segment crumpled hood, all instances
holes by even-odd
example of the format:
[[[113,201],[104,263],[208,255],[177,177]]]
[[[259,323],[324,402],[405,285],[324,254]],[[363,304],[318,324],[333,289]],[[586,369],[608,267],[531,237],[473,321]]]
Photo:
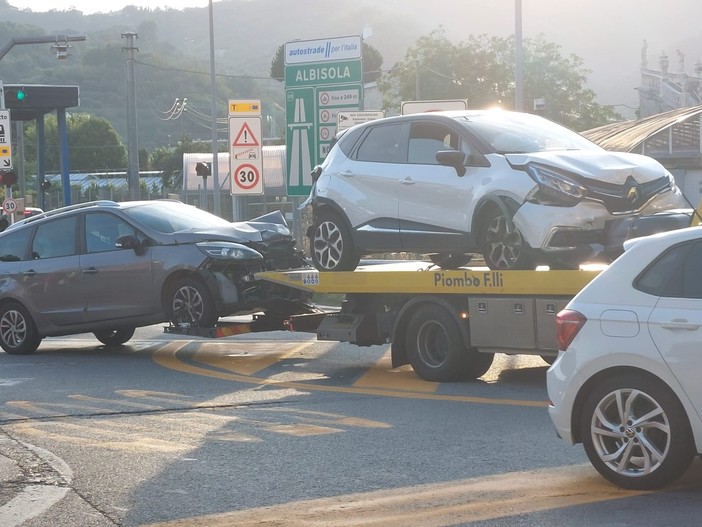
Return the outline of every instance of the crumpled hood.
[[[215,240],[220,241],[226,241],[244,244],[255,243],[270,243],[282,240],[291,240],[292,236],[283,215],[279,210],[246,222],[233,222],[228,225],[187,230],[174,233],[173,238],[176,243],[181,244]]]
[[[624,184],[629,176],[633,176],[637,183],[642,183],[658,179],[666,175],[667,171],[659,162],[650,157],[638,154],[603,151],[593,151],[579,150],[577,151],[551,151],[523,154],[506,154],[505,158],[515,168],[521,167],[529,163],[536,163],[562,169],[576,174],[588,179],[603,181],[616,184]]]

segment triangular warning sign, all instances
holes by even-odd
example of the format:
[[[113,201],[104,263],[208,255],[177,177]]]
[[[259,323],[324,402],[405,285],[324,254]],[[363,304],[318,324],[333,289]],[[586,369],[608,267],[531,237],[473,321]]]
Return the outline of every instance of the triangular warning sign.
[[[248,146],[259,146],[259,143],[257,139],[254,135],[249,126],[248,123],[244,123],[236,137],[232,145],[233,146],[245,147]]]

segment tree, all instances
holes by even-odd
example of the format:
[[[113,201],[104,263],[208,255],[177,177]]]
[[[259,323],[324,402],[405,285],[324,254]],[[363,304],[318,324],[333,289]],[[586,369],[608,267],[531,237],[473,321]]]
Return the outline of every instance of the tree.
[[[106,119],[86,114],[69,114],[66,121],[70,170],[74,172],[86,172],[100,170],[112,170],[125,169],[127,162],[126,150],[119,137],[118,133]],[[45,119],[45,135],[46,139],[45,160],[46,172],[60,172],[59,142],[56,117],[52,115]],[[30,170],[35,170],[37,157],[36,142],[36,125],[32,123],[26,127],[25,156]]]
[[[419,39],[407,52],[403,61],[399,62],[386,74],[382,76],[379,85],[386,110],[398,109],[402,100],[467,99],[470,108],[500,107],[513,110],[515,95],[514,66],[515,62],[514,41],[511,37],[470,36],[467,41],[455,45],[447,39],[443,30],[439,29]],[[596,94],[586,86],[588,70],[584,68],[582,59],[574,55],[562,56],[560,46],[546,41],[543,36],[523,40],[523,65],[524,99],[527,109],[535,99],[545,99],[543,116],[577,130],[589,129],[622,118],[611,108],[595,103]]]
[[[211,142],[194,141],[188,137],[184,137],[174,148],[164,147],[159,147],[152,152],[150,158],[150,164],[153,169],[161,171],[164,187],[168,189],[174,189],[178,184],[179,177],[182,176],[183,158],[183,153],[212,153]]]
[[[381,67],[383,62],[383,58],[380,52],[375,48],[364,41],[362,44],[363,75],[363,82],[371,82],[377,80],[381,73]],[[274,57],[271,62],[270,73],[270,77],[282,82],[284,79],[284,51],[285,45],[281,44],[278,48]]]

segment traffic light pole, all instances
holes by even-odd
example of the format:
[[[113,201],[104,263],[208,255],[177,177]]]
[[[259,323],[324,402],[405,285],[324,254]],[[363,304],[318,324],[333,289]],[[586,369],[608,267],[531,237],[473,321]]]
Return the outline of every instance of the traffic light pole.
[[[49,43],[85,41],[86,40],[86,36],[60,36],[55,36],[20,37],[13,37],[0,47],[0,60],[16,45]]]

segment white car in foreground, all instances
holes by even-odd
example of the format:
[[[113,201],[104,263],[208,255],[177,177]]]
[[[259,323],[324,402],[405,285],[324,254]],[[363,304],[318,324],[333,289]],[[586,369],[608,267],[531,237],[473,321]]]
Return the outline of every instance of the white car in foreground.
[[[655,489],[674,481],[689,467],[695,455],[702,453],[702,342],[702,227],[693,227],[628,241],[625,245],[626,252],[582,290],[557,317],[559,346],[562,351],[547,373],[550,415],[560,437],[570,444],[582,443],[593,466],[607,479],[619,486],[630,489]]]

